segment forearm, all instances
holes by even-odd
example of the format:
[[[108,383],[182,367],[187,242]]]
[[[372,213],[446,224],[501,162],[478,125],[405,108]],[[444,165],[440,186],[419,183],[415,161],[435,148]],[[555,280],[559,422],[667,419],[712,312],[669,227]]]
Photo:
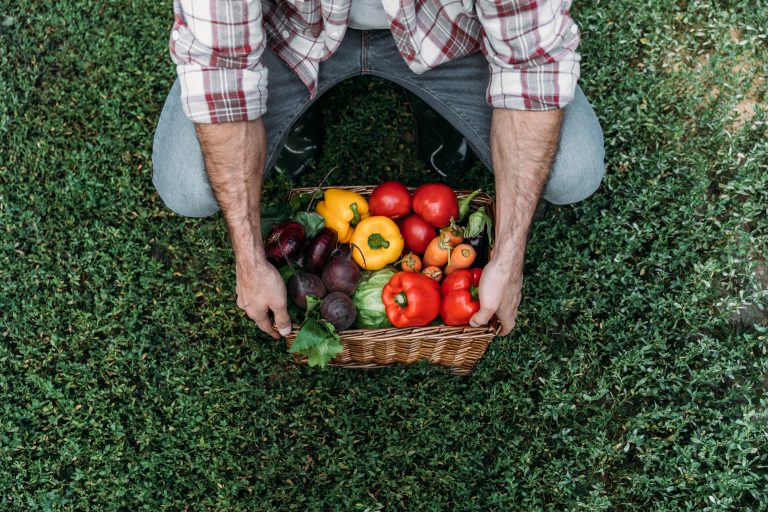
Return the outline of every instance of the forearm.
[[[197,124],[196,129],[203,153],[210,183],[221,209],[228,228],[236,262],[236,269],[239,274],[246,272],[266,262],[261,238],[260,217],[261,191],[266,149],[266,137],[263,122],[259,119],[254,121],[213,124]]]
[[[505,268],[522,267],[525,246],[531,221],[551,168],[558,144],[562,114],[560,109],[537,112],[502,109],[494,109],[491,131],[491,147],[496,189],[496,240],[494,255]]]

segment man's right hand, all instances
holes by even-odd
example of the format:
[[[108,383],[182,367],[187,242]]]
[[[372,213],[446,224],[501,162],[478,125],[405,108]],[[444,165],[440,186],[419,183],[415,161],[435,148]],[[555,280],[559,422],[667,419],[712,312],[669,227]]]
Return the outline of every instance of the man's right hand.
[[[261,330],[276,339],[288,335],[291,331],[291,322],[287,310],[287,297],[286,288],[282,278],[279,273],[271,264],[264,262],[249,269],[237,270],[236,286],[237,304],[251,319],[255,321]]]
[[[289,334],[291,330],[290,318],[287,313],[287,296],[284,282],[277,271],[266,259],[261,238],[260,219],[261,189],[267,141],[262,119],[252,121],[214,124],[196,124],[197,134],[202,148],[211,185],[218,201],[228,228],[235,257],[237,304],[249,317],[257,323],[260,329],[274,338]]]

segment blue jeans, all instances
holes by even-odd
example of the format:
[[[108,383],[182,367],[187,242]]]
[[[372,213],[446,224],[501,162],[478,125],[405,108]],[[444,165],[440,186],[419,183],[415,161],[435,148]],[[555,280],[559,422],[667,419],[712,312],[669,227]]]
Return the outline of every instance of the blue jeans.
[[[350,28],[336,54],[320,65],[318,97],[345,79],[368,74],[389,80],[413,92],[445,118],[462,133],[477,156],[488,168],[492,169],[489,141],[492,110],[486,102],[485,92],[488,81],[488,67],[484,56],[479,53],[455,60],[418,75],[409,70],[397,49],[388,30],[361,31]],[[219,208],[207,178],[202,154],[193,124],[183,113],[180,98],[180,87],[178,79],[172,87],[161,114],[154,139],[153,156],[153,182],[161,198],[170,209],[184,216],[203,217],[216,213]],[[558,150],[543,196],[549,203],[568,204],[585,199],[599,187],[604,173],[604,151],[602,133],[597,117],[581,90],[577,89],[575,99],[565,108]],[[281,60],[267,49],[263,55],[263,61],[269,71],[269,93],[266,113],[263,118],[268,138],[266,171],[273,167],[293,125],[313,103],[304,84]]]

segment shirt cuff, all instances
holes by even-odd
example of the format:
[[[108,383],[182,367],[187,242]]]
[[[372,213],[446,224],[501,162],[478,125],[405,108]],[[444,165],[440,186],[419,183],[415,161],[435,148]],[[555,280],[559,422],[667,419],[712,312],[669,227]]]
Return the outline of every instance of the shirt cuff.
[[[258,119],[266,112],[268,72],[265,67],[258,70],[222,68],[207,68],[192,64],[177,65],[177,70],[181,86],[181,101],[184,112],[193,122],[211,124],[227,122],[246,121]]]
[[[492,107],[519,110],[542,111],[563,108],[573,99],[580,72],[579,55],[573,51],[570,57],[555,62],[544,64],[531,68],[519,68],[504,67],[492,61],[490,65],[490,77],[487,93],[487,101]]]

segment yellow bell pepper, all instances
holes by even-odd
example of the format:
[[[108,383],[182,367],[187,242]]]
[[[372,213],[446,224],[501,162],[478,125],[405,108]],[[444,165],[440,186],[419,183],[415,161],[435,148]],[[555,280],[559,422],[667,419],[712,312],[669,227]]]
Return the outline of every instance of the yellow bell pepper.
[[[359,194],[346,190],[330,188],[324,191],[324,200],[317,204],[316,211],[325,219],[325,226],[335,230],[338,235],[338,241],[342,243],[349,243],[353,235],[355,226],[362,220],[369,216],[369,208],[366,200]]]
[[[365,219],[358,224],[350,242],[352,256],[359,266],[367,270],[378,270],[395,261],[400,257],[404,246],[404,240],[396,223],[388,217],[382,216],[373,216]]]

